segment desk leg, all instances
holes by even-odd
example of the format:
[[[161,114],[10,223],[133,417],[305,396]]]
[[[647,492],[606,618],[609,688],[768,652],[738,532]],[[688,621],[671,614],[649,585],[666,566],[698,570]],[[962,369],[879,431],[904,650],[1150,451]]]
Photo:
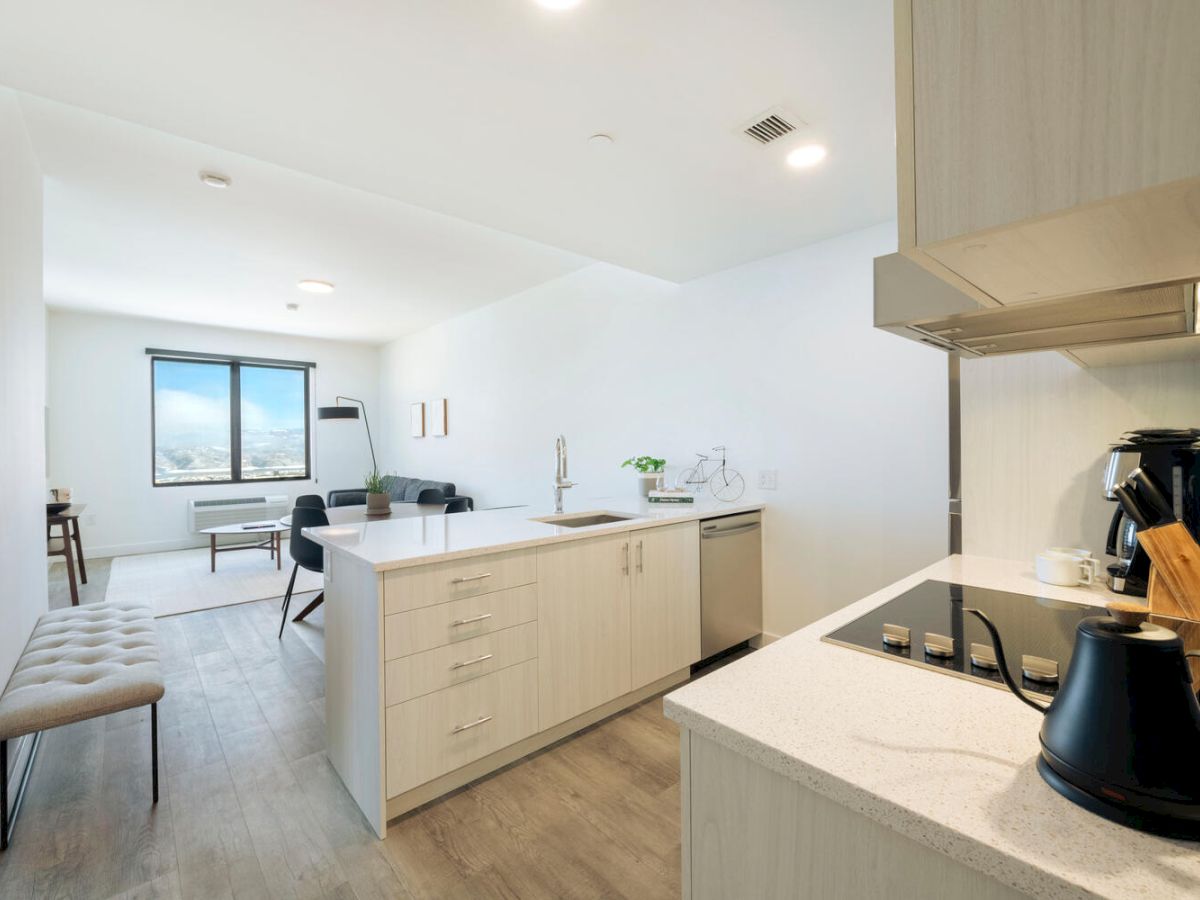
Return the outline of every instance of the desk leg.
[[[75,518],[72,525],[74,543],[76,551],[76,555],[81,583],[87,584],[86,566],[82,549],[81,542],[79,520]]]
[[[216,534],[210,534],[210,571],[215,574],[216,548]]]
[[[64,547],[64,557],[68,575],[72,606],[79,606],[79,600],[72,544],[68,522],[64,520],[61,525],[62,538]]]

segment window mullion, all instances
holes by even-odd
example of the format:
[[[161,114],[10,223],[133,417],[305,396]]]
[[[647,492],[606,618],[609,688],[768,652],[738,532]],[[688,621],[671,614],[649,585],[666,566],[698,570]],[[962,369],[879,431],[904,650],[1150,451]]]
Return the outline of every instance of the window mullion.
[[[233,482],[242,482],[241,425],[240,370],[239,363],[230,363],[230,435],[231,457],[231,473]]]

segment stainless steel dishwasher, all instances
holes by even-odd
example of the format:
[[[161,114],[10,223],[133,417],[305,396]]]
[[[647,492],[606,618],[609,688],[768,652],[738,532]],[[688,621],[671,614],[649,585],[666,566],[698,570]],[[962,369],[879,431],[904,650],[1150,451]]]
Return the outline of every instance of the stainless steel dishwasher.
[[[761,634],[762,628],[761,513],[755,512],[709,519],[701,523],[701,584],[702,660]]]

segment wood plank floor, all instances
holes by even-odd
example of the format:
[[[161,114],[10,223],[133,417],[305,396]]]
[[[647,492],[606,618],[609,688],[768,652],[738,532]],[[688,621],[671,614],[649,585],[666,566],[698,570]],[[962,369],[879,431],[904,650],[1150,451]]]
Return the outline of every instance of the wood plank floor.
[[[397,898],[678,897],[680,893],[678,734],[655,698],[391,823],[387,841],[376,840],[324,756],[322,612],[276,637],[280,606],[276,599],[158,619],[168,693],[160,705],[161,795],[157,808],[150,803],[148,711],[135,710],[46,732],[11,849],[0,855],[0,897],[141,898]],[[89,562],[89,574],[103,599],[104,561]],[[66,593],[52,589],[57,607]]]

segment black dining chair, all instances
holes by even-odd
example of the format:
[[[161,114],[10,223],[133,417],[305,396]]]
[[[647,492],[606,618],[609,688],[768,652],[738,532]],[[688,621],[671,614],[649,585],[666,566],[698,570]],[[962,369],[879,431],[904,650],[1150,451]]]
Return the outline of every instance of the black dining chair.
[[[445,514],[460,513],[470,511],[470,500],[465,497],[451,498],[446,501]]]
[[[325,509],[297,506],[292,513],[291,534],[289,544],[290,554],[294,561],[294,566],[284,599],[279,636],[280,640],[286,623],[291,599],[298,570],[302,567],[309,571],[323,574],[323,548],[319,545],[302,535],[303,528],[327,526],[329,522]],[[322,590],[314,600],[295,617],[294,622],[301,621],[322,603],[325,597]]]
[[[437,488],[428,488],[420,491],[417,500],[417,504],[443,504],[447,503],[447,499],[443,491]]]
[[[305,507],[325,510],[326,506],[324,499],[320,495],[314,494],[302,495],[295,499],[294,507]]]

